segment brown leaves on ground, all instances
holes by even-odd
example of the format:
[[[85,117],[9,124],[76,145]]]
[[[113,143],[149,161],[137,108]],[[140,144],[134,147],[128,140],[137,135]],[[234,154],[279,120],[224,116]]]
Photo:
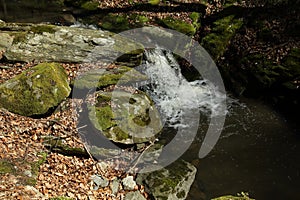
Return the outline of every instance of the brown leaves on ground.
[[[93,184],[91,180],[91,176],[97,174],[104,176],[109,180],[124,177],[124,172],[120,170],[116,170],[116,163],[110,162],[111,167],[104,171],[97,167],[97,161],[91,159],[64,156],[60,154],[50,152],[43,146],[43,142],[46,136],[51,136],[63,138],[63,142],[71,147],[85,148],[77,134],[77,116],[75,108],[79,100],[73,99],[68,99],[61,103],[51,116],[37,119],[21,116],[10,112],[4,109],[0,109],[0,161],[9,161],[14,167],[13,173],[1,174],[0,187],[0,199],[47,199],[52,197],[63,196],[78,199],[122,199],[127,192],[121,188],[117,194],[113,195],[109,186],[93,190]],[[34,63],[25,64],[15,63],[17,64],[0,63],[0,66],[9,66],[0,68],[0,83],[11,78],[25,70],[35,65]],[[78,64],[62,64],[65,68],[69,76],[70,80],[76,77],[78,71],[81,66]],[[32,164],[37,162],[41,159],[40,152],[47,152],[48,154],[45,162],[40,166],[36,175],[32,171]],[[143,186],[137,186],[136,190],[140,190],[142,194],[146,197]],[[31,180],[36,180],[36,184],[30,182],[33,186],[28,185]]]

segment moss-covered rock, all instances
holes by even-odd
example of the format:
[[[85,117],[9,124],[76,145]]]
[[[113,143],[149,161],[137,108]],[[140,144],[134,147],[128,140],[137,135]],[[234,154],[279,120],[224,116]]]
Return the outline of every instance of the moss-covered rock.
[[[240,19],[236,19],[233,15],[231,15],[218,20],[214,22],[211,33],[210,33],[203,38],[201,43],[203,46],[210,54],[214,59],[217,59],[221,57],[224,53],[225,52],[230,41],[235,34],[241,27],[243,23]]]
[[[114,91],[113,93],[109,92],[97,92],[97,102],[95,107],[89,106],[89,116],[92,122],[97,129],[102,131],[107,138],[115,142],[127,144],[139,143],[148,141],[154,139],[161,130],[162,126],[159,113],[148,96],[144,93],[140,91],[137,93],[132,94],[124,91]],[[111,108],[115,106],[115,110]]]
[[[168,28],[175,30],[184,34],[190,35],[191,36],[195,34],[197,29],[196,28],[194,25],[184,21],[183,20],[175,19],[171,17],[167,17],[161,20],[162,24],[166,26]]]
[[[99,5],[99,2],[95,1],[86,1],[88,2],[84,2],[81,6],[81,8],[88,10],[97,10]]]
[[[180,200],[186,199],[191,186],[195,178],[196,173],[197,169],[192,165],[182,160],[179,160],[172,164],[166,168],[146,174],[139,175],[144,178],[142,178],[146,188],[154,198],[158,200],[162,199],[169,200],[177,200],[182,199]]]
[[[38,65],[27,70],[13,78],[7,81],[0,85],[0,106],[5,108],[10,111],[22,115],[27,116],[40,115],[45,114],[52,108],[56,106],[64,99],[70,95],[71,89],[68,84],[67,75],[63,67],[58,64],[54,63],[42,63]]]
[[[75,88],[82,89],[90,89],[95,87],[100,88],[102,88],[110,85],[114,85],[118,83],[128,83],[138,81],[144,81],[148,79],[147,76],[144,75],[132,68],[124,66],[122,66],[117,68],[111,69],[101,69],[89,72],[84,74],[76,79],[74,83]]]
[[[133,22],[129,24],[132,25],[129,27],[134,28],[141,27],[145,25],[145,23],[149,22],[150,20],[149,18],[143,15],[139,15],[139,14],[134,13],[130,15],[129,14],[129,19]]]
[[[100,23],[101,28],[111,31],[115,32],[119,32],[127,30],[130,28],[129,25],[128,19],[127,19],[126,15],[117,14],[113,14],[111,13],[109,14],[103,18],[101,24]]]
[[[241,194],[236,195],[238,196],[229,195],[218,197],[211,200],[255,200],[251,198],[248,196],[249,195],[243,192],[242,191]]]
[[[2,174],[11,173],[15,172],[15,169],[13,163],[10,162],[5,160],[0,160],[0,175]]]

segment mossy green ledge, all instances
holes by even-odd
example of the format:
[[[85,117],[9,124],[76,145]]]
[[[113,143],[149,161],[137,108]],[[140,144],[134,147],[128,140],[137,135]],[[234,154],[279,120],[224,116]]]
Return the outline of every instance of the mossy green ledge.
[[[5,51],[4,56],[11,61],[21,61],[28,62],[34,60],[38,61],[57,62],[115,62],[119,56],[126,54],[129,61],[137,60],[135,63],[139,64],[144,49],[142,45],[126,38],[108,31],[88,29],[84,28],[59,26],[44,24],[14,23],[4,23],[0,23],[0,37],[5,39],[0,42],[0,49]]]
[[[132,68],[125,66],[119,66],[119,67],[111,69],[100,68],[100,69],[95,70],[87,72],[86,73],[79,76],[71,83],[77,89],[85,89],[98,88],[102,88],[106,87],[110,85],[123,84],[135,82],[145,81],[149,78],[145,75]]]
[[[70,95],[71,89],[68,82],[66,73],[64,69],[60,64],[54,63],[41,63],[36,66],[29,69],[9,80],[0,85],[0,106],[12,112],[25,116],[30,116],[41,115],[45,114],[52,108],[56,106],[64,99]]]
[[[214,24],[211,32],[202,39],[201,44],[205,49],[209,52],[213,59],[217,60],[218,59],[224,54],[231,40],[238,30],[242,27],[243,23],[242,19],[235,18],[234,14],[229,16],[225,17],[214,22]]]

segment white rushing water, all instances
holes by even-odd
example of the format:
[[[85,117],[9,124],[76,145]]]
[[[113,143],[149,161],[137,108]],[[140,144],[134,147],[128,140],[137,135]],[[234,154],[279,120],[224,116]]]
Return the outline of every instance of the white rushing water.
[[[226,114],[222,108],[221,110],[221,104],[225,104],[226,95],[219,92],[215,86],[206,80],[197,80],[189,83],[182,74],[179,65],[173,56],[172,53],[164,51],[158,48],[145,52],[146,60],[142,70],[150,79],[150,84],[143,88],[146,89],[148,93],[156,104],[164,118],[169,122],[169,126],[177,127],[188,125],[182,123],[181,118],[186,110],[191,110],[200,111],[213,116]]]

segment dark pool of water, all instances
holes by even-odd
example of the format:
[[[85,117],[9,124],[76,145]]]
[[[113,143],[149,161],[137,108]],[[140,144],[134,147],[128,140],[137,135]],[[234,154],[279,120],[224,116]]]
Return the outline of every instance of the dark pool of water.
[[[184,155],[185,159],[193,162],[197,166],[198,170],[194,184],[189,199],[195,200],[204,199],[209,199],[223,195],[230,194],[235,194],[242,191],[247,192],[255,199],[300,199],[300,135],[299,131],[271,108],[258,101],[244,99],[244,106],[237,105],[232,108],[227,118],[222,135],[217,144],[209,155],[201,160],[196,158],[200,146],[194,145],[189,152]],[[199,132],[204,132],[200,129]]]

